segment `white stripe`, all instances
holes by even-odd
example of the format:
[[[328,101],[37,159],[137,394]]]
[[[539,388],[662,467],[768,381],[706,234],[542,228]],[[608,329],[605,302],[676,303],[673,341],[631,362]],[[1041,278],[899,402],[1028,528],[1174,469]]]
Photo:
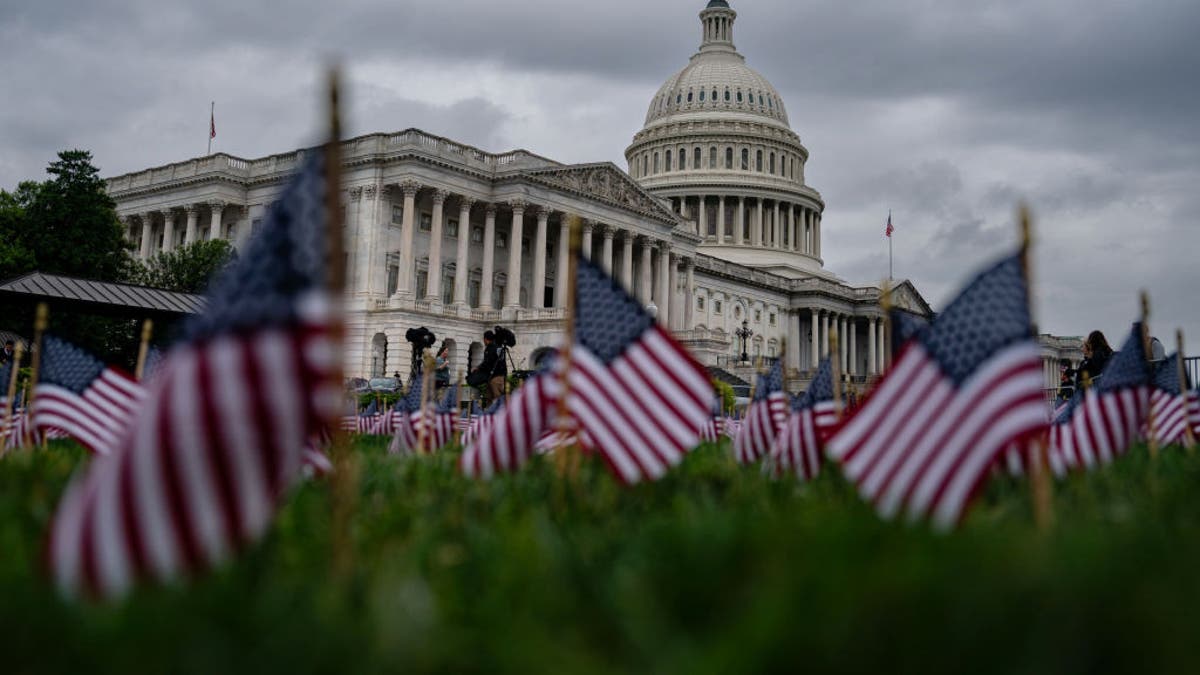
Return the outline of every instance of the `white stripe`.
[[[169,373],[155,379],[155,390],[152,402],[136,422],[129,450],[131,457],[135,517],[139,527],[139,536],[146,552],[148,569],[162,582],[175,577],[182,566],[177,532],[173,534],[174,525],[169,516],[171,507],[166,495],[163,477],[162,456],[167,450],[160,442],[158,431],[161,421],[175,407],[188,411],[195,411],[197,390],[193,387],[182,387],[182,398],[169,398],[173,381],[182,374],[194,371],[196,354],[190,346],[172,351],[171,360],[176,364]]]
[[[240,510],[239,519],[248,534],[261,532],[269,523],[271,516],[270,491],[262,461],[264,449],[260,447],[256,426],[261,420],[256,420],[251,397],[247,394],[246,379],[231,377],[213,380],[214,402],[218,417],[216,433],[220,434],[220,450],[227,460],[237,501],[232,507]],[[223,338],[209,346],[209,355],[219,372],[242,373],[243,349],[249,349],[239,340]]]
[[[269,331],[257,335],[253,342],[253,354],[260,365],[259,369],[265,382],[248,386],[259,386],[272,395],[268,397],[268,410],[278,437],[279,459],[282,484],[286,485],[299,474],[300,454],[305,442],[305,413],[307,401],[302,398],[306,394],[297,379],[292,358],[292,341],[287,334],[277,331]],[[238,381],[246,382],[243,375]]]
[[[123,529],[119,509],[119,462],[116,458],[98,459],[93,469],[97,474],[98,491],[92,515],[94,546],[96,552],[98,582],[106,598],[121,595],[132,585],[131,560],[122,534]]]
[[[892,404],[908,385],[914,370],[921,368],[925,365],[926,360],[923,350],[910,349],[881,382],[873,395],[859,411],[827,444],[829,455],[840,461],[850,451],[861,444],[864,438],[875,431],[878,418],[887,414]]]
[[[172,453],[176,471],[176,477],[181,487],[183,507],[187,515],[186,522],[190,524],[200,549],[199,555],[210,563],[215,563],[223,559],[227,551],[226,534],[219,513],[219,499],[216,487],[205,458],[214,443],[207,435],[208,430],[198,409],[186,410],[179,406],[171,408],[171,431],[174,447],[167,450]],[[197,387],[199,380],[199,362],[191,361],[189,370],[180,372],[170,383],[172,388],[168,395],[173,400],[184,400],[187,390]],[[210,364],[211,378],[226,377]],[[207,351],[210,347],[201,347]]]

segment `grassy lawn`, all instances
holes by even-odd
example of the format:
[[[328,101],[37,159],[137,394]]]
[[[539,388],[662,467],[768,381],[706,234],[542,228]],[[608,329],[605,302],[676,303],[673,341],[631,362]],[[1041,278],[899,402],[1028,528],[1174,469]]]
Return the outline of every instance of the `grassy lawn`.
[[[625,489],[614,483],[599,463],[587,460],[573,485],[558,479],[552,461],[536,461],[529,471],[485,483],[464,480],[455,469],[456,452],[408,460],[384,456],[385,441],[363,440],[353,450],[362,477],[352,531],[354,571],[349,580],[332,578],[329,486],[321,481],[300,486],[289,498],[268,538],[231,566],[186,586],[144,589],[119,606],[93,606],[62,601],[36,570],[47,522],[71,472],[86,458],[79,448],[63,442],[44,452],[11,454],[0,466],[0,672],[200,673],[413,672],[549,673],[578,672],[728,673],[811,670],[939,673],[1187,672],[1195,669],[1200,593],[1200,458],[1169,448],[1153,463],[1142,450],[1105,469],[1055,485],[1056,528],[1044,534],[1034,530],[1025,483],[993,480],[960,531],[950,535],[878,520],[833,470],[811,485],[771,481],[733,464],[726,446],[701,448],[662,482]]]

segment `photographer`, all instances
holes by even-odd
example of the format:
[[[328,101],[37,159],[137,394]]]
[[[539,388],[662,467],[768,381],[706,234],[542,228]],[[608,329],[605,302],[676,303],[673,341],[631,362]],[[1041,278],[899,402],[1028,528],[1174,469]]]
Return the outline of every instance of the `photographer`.
[[[495,329],[484,332],[484,351],[482,363],[473,371],[469,383],[480,384],[487,382],[488,402],[494,401],[505,393],[505,385],[508,372],[507,363],[507,352],[508,348],[515,345],[515,335],[508,330],[496,325]]]
[[[406,331],[406,339],[412,346],[412,358],[410,376],[410,381],[414,378],[420,377],[423,372],[423,357],[425,350],[432,347],[436,342],[436,335],[425,326],[417,328],[411,328]]]

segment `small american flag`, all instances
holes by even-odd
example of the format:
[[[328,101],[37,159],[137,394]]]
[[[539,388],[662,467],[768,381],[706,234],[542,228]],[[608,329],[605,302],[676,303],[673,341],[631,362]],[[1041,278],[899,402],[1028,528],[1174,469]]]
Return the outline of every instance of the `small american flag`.
[[[821,362],[811,384],[804,394],[794,400],[791,413],[781,431],[773,441],[767,466],[777,477],[786,472],[794,472],[799,479],[806,481],[814,480],[819,473],[823,462],[825,439],[837,421],[837,414],[834,398],[831,359],[825,358]]]
[[[54,579],[65,593],[110,597],[121,596],[140,580],[167,582],[217,566],[262,535],[271,522],[281,495],[298,479],[307,440],[325,431],[324,421],[337,415],[341,388],[335,374],[340,355],[332,337],[336,315],[326,284],[326,213],[322,153],[314,152],[271,210],[260,233],[249,241],[244,253],[211,285],[207,313],[188,318],[181,341],[168,353],[132,423],[113,454],[93,461],[84,475],[67,489],[52,523],[47,558]]]
[[[1093,386],[1075,394],[1068,405],[1055,420],[1050,430],[1049,462],[1055,475],[1062,476],[1070,469],[1083,469],[1109,462],[1126,451],[1139,436],[1147,417],[1152,376],[1150,364],[1145,357],[1142,339],[1142,326],[1140,322],[1134,324],[1130,334],[1119,352],[1113,355]]]
[[[423,377],[414,377],[405,396],[399,399],[390,412],[380,417],[372,433],[379,435],[391,435],[392,439],[388,448],[388,454],[412,454],[417,446],[417,435],[414,420],[420,411],[423,394]]]
[[[725,426],[725,419],[722,413],[722,397],[718,393],[714,398],[712,406],[712,410],[710,418],[701,429],[700,434],[700,439],[705,442],[717,442],[721,439]]]
[[[462,438],[462,443],[464,447],[474,443],[479,436],[489,432],[495,419],[495,413],[499,412],[504,407],[505,401],[505,396],[500,396],[493,402],[481,414],[473,416],[469,425]]]
[[[1012,442],[1044,431],[1046,423],[1042,386],[1042,368],[1037,344],[1032,338],[1026,284],[1021,257],[1014,254],[978,275],[932,324],[912,338],[870,396],[827,443],[830,456],[842,462],[844,472],[883,517],[894,517],[904,508],[912,520],[929,518],[936,527],[949,528],[959,521],[977,487],[999,455]]]
[[[145,399],[145,389],[129,375],[110,367],[84,351],[57,337],[48,335],[43,337],[41,366],[33,406],[33,422],[39,430],[61,430],[96,454],[110,454],[127,431],[131,420]]]
[[[1200,439],[1200,389],[1195,389],[1187,391],[1187,407],[1188,423],[1191,427],[1193,440]]]
[[[1179,377],[1178,364],[1178,354],[1174,354],[1157,366],[1150,401],[1151,418],[1154,422],[1154,437],[1157,443],[1162,446],[1185,443],[1188,429],[1187,396]]]
[[[892,216],[890,212],[889,214],[885,231],[885,236],[889,238],[893,235],[894,229],[892,222]]]
[[[622,287],[593,262],[581,257],[578,262],[575,333],[568,376],[567,406],[590,445],[583,446],[601,456],[619,480],[627,484],[660,477],[698,443],[700,431],[708,418],[713,391],[706,372]]]
[[[775,439],[787,420],[788,408],[788,396],[783,390],[783,378],[781,362],[777,360],[765,375],[759,374],[753,400],[747,409],[745,421],[734,440],[734,451],[738,463],[745,465],[752,464],[768,454]]]
[[[536,451],[536,444],[543,436],[554,429],[555,412],[561,395],[560,373],[546,372],[530,378],[508,398],[502,409],[481,415],[478,422],[485,423],[466,444],[460,459],[461,471],[468,477],[488,479],[498,472],[511,472],[520,469]]]

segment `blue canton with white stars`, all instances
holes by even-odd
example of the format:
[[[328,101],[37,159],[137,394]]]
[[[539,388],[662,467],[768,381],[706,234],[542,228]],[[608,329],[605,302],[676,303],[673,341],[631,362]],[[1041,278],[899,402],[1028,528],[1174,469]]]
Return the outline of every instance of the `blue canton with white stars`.
[[[804,394],[794,399],[792,409],[796,411],[814,407],[818,403],[833,399],[833,388],[832,361],[827,357],[822,359],[812,382]]]
[[[1179,355],[1177,353],[1171,355],[1164,361],[1157,365],[1154,377],[1154,385],[1159,389],[1170,395],[1179,395],[1183,390],[1179,377],[1178,361]]]
[[[190,317],[183,331],[186,340],[196,342],[211,338],[219,334],[244,332],[251,329],[292,324],[297,321],[297,297],[326,285],[326,227],[325,184],[323,152],[315,150],[308,153],[303,167],[284,190],[268,213],[258,234],[251,238],[235,262],[217,276],[207,293],[209,303],[207,312]]]
[[[81,394],[107,369],[103,362],[74,345],[53,336],[48,335],[43,337],[42,354],[39,375],[39,382],[56,385],[72,391],[77,394]]]
[[[1094,380],[1093,388],[1099,393],[1146,384],[1151,381],[1150,363],[1146,359],[1142,339],[1141,322],[1133,323],[1131,331],[1119,351],[1112,356],[1100,376]],[[1054,420],[1055,424],[1063,424],[1071,420],[1076,410],[1084,399],[1085,390],[1081,387],[1072,397],[1065,408]]]
[[[423,388],[423,377],[414,377],[412,382],[406,395],[397,400],[393,410],[398,412],[407,413],[415,412],[420,408]]]
[[[459,406],[459,385],[456,383],[447,388],[447,392],[435,411],[440,414],[453,413],[457,413]]]
[[[924,318],[901,309],[894,309],[889,312],[889,317],[891,332],[891,348],[893,353],[897,353],[902,346],[929,326],[929,322]]]
[[[1031,320],[1027,296],[1027,286],[1019,255],[1012,255],[978,275],[928,328],[919,332],[917,336],[928,352],[955,385],[961,385],[975,370],[998,351],[1024,340],[1031,340]]]
[[[758,375],[757,384],[754,396],[754,401],[759,401],[766,400],[771,393],[781,391],[783,387],[783,378],[781,361],[777,359],[767,373]]]
[[[501,394],[486,410],[482,411],[484,415],[493,415],[504,408],[506,396]]]
[[[576,341],[584,346],[606,365],[617,358],[634,342],[653,326],[654,320],[632,296],[598,266],[581,256],[578,261],[576,307],[575,315]]]
[[[378,411],[378,399],[372,399],[369,405],[363,411],[359,416],[366,417],[370,417],[376,415]]]

